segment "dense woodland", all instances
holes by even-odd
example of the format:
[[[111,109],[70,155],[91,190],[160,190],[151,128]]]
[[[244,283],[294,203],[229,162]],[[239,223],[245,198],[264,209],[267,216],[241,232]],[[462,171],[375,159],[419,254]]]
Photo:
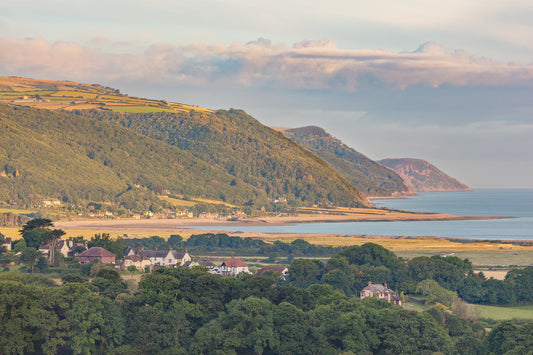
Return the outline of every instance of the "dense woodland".
[[[330,203],[341,206],[363,206],[365,199],[356,189],[337,174],[323,161],[277,132],[261,124],[243,111],[232,109],[228,111],[220,110],[213,113],[195,111],[176,113],[165,112],[125,114],[108,111],[90,110],[81,110],[74,113],[102,121],[117,124],[143,135],[166,143],[186,151],[203,161],[219,168],[232,176],[231,185],[250,189],[247,199],[241,202],[250,205],[267,205],[269,200],[284,197],[291,204],[326,204]],[[228,193],[220,196],[223,201],[230,201],[244,195],[234,195]]]
[[[331,169],[327,164],[306,150],[242,112],[237,110],[209,112],[127,114],[98,110],[70,113],[31,108],[0,105],[0,139],[3,143],[0,153],[0,202],[13,201],[22,206],[33,206],[44,198],[56,198],[70,207],[86,206],[90,203],[103,204],[104,209],[118,214],[133,210],[139,212],[158,212],[161,208],[170,207],[156,196],[163,191],[183,197],[206,198],[256,210],[271,210],[318,204],[344,206],[365,206],[367,202],[363,195]],[[272,201],[282,196],[288,203],[276,205]]]
[[[61,286],[44,276],[30,272],[35,269],[26,268],[27,272],[9,271],[0,273],[0,353],[5,354],[248,354],[336,354],[343,353],[366,354],[432,354],[436,352],[447,354],[526,354],[533,350],[533,323],[504,322],[497,324],[481,320],[458,296],[471,302],[521,304],[533,304],[533,267],[512,270],[504,281],[498,281],[473,272],[469,261],[453,257],[423,257],[405,261],[378,245],[369,243],[360,246],[348,248],[336,254],[326,262],[313,259],[295,259],[289,267],[290,280],[284,281],[275,273],[259,276],[248,275],[235,278],[209,274],[204,268],[161,268],[142,277],[138,285],[124,282],[119,273],[103,263],[72,264],[63,268]],[[359,292],[369,282],[386,283],[406,300],[408,294],[426,303],[423,311],[408,310],[374,299],[359,300]],[[257,248],[255,241],[224,235],[204,234],[192,238],[190,246],[236,248],[240,247]],[[104,235],[95,235],[89,243],[110,247],[124,246],[121,240],[113,240]],[[298,242],[284,246],[301,254],[304,243]],[[175,234],[168,242],[174,246],[187,245]],[[146,240],[146,245],[161,245],[157,236]],[[500,297],[503,289],[507,298]]]

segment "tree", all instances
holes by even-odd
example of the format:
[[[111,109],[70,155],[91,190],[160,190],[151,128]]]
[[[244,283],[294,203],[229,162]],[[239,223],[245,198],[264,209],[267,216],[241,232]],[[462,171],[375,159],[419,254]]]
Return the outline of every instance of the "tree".
[[[24,264],[29,268],[30,268],[32,273],[34,272],[34,268],[38,263],[41,259],[45,259],[42,253],[36,249],[32,247],[28,247],[23,250],[21,255],[20,257],[20,261]]]
[[[54,265],[55,259],[55,255],[56,247],[61,237],[62,236],[66,234],[63,230],[59,229],[55,229],[48,232],[46,239],[43,241],[49,244],[49,260],[51,265]]]
[[[113,239],[111,237],[108,233],[96,233],[91,239],[88,243],[89,248],[98,246],[103,248],[115,254],[116,258],[123,258],[124,254],[128,247],[124,244],[124,239],[120,237]]]
[[[2,256],[7,250],[7,249],[4,244],[5,244],[5,239],[6,239],[4,235],[0,233],[0,256]]]
[[[301,287],[306,287],[310,285],[315,283],[319,283],[325,270],[326,270],[324,266],[321,262],[316,260],[302,259],[296,259],[289,268],[290,281],[296,286]]]
[[[58,229],[50,229],[53,225],[52,220],[45,218],[37,218],[27,222],[19,232],[25,241],[27,246],[37,249],[44,243],[48,243],[49,247],[49,257],[50,265],[54,263],[55,248],[60,238],[66,233],[62,230]]]
[[[431,279],[427,279],[418,283],[416,287],[416,291],[417,293],[428,297],[426,301],[426,306],[437,302],[442,304],[450,308],[458,299],[457,293],[446,289],[442,287],[435,281]]]
[[[366,243],[358,247],[357,246],[347,249],[338,255],[345,256],[350,264],[362,265],[369,264],[373,266],[382,266],[391,267],[397,264],[399,260],[394,253],[379,245],[374,243]]]
[[[274,306],[267,300],[254,297],[249,297],[244,300],[234,300],[229,303],[225,313],[221,313],[219,317],[198,330],[195,335],[192,349],[194,353],[218,353],[260,354],[266,351],[271,352],[279,346],[279,340],[274,333],[273,324],[273,314]]]
[[[27,222],[19,232],[22,235],[27,232],[31,231],[35,229],[52,227],[53,225],[52,221],[50,219],[44,218],[37,218]]]

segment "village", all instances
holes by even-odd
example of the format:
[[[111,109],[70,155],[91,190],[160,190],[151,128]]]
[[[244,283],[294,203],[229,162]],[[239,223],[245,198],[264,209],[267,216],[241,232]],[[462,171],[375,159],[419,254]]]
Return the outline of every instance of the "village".
[[[236,277],[244,275],[254,275],[258,276],[269,275],[278,277],[280,281],[289,281],[289,267],[282,265],[267,265],[257,269],[254,274],[248,264],[233,256],[224,260],[220,264],[216,264],[211,261],[194,258],[190,255],[187,249],[181,251],[170,248],[165,250],[149,249],[142,247],[128,247],[122,258],[118,259],[115,254],[102,247],[94,246],[87,249],[87,241],[77,242],[70,240],[60,240],[55,246],[55,252],[67,258],[71,258],[82,264],[86,264],[99,262],[110,265],[118,271],[142,272],[149,273],[160,268],[174,268],[178,267],[189,268],[198,267],[206,269],[208,273],[225,277]],[[388,288],[386,284],[374,284],[370,281],[360,294],[360,299],[371,297],[402,306],[402,300],[396,292]],[[42,244],[38,250],[43,256],[50,260],[50,244]],[[12,250],[13,241],[9,238],[4,237],[4,247],[8,250]]]

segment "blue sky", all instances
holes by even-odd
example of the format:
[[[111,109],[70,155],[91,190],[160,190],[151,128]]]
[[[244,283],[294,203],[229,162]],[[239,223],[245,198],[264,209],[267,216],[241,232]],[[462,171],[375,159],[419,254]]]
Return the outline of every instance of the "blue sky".
[[[281,1],[260,2],[235,0],[178,1],[97,0],[76,2],[60,0],[46,1],[20,0],[0,2],[0,74],[55,80],[71,80],[113,86],[130,95],[161,99],[213,108],[242,108],[266,125],[289,127],[318,125],[372,159],[407,157],[426,159],[446,172],[473,187],[533,187],[533,7],[531,0],[439,1],[418,0],[394,1]]]

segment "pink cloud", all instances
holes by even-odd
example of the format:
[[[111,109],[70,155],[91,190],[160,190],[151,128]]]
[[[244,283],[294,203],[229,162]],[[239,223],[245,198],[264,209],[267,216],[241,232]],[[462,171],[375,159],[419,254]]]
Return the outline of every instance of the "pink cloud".
[[[15,75],[49,79],[65,79],[89,82],[107,82],[122,79],[168,84],[246,86],[276,85],[284,88],[354,91],[362,86],[379,84],[399,88],[415,85],[439,86],[444,84],[459,86],[533,86],[533,66],[505,64],[471,56],[463,50],[448,52],[440,45],[433,43],[426,43],[413,52],[398,53],[382,50],[352,50],[340,49],[331,40],[303,41],[291,47],[273,44],[268,40],[262,39],[244,44],[236,42],[229,45],[217,44],[212,45],[194,44],[183,46],[160,44],[150,46],[141,54],[124,54],[110,53],[68,42],[51,43],[42,38],[25,39],[5,38],[0,40],[0,74],[5,75]]]

